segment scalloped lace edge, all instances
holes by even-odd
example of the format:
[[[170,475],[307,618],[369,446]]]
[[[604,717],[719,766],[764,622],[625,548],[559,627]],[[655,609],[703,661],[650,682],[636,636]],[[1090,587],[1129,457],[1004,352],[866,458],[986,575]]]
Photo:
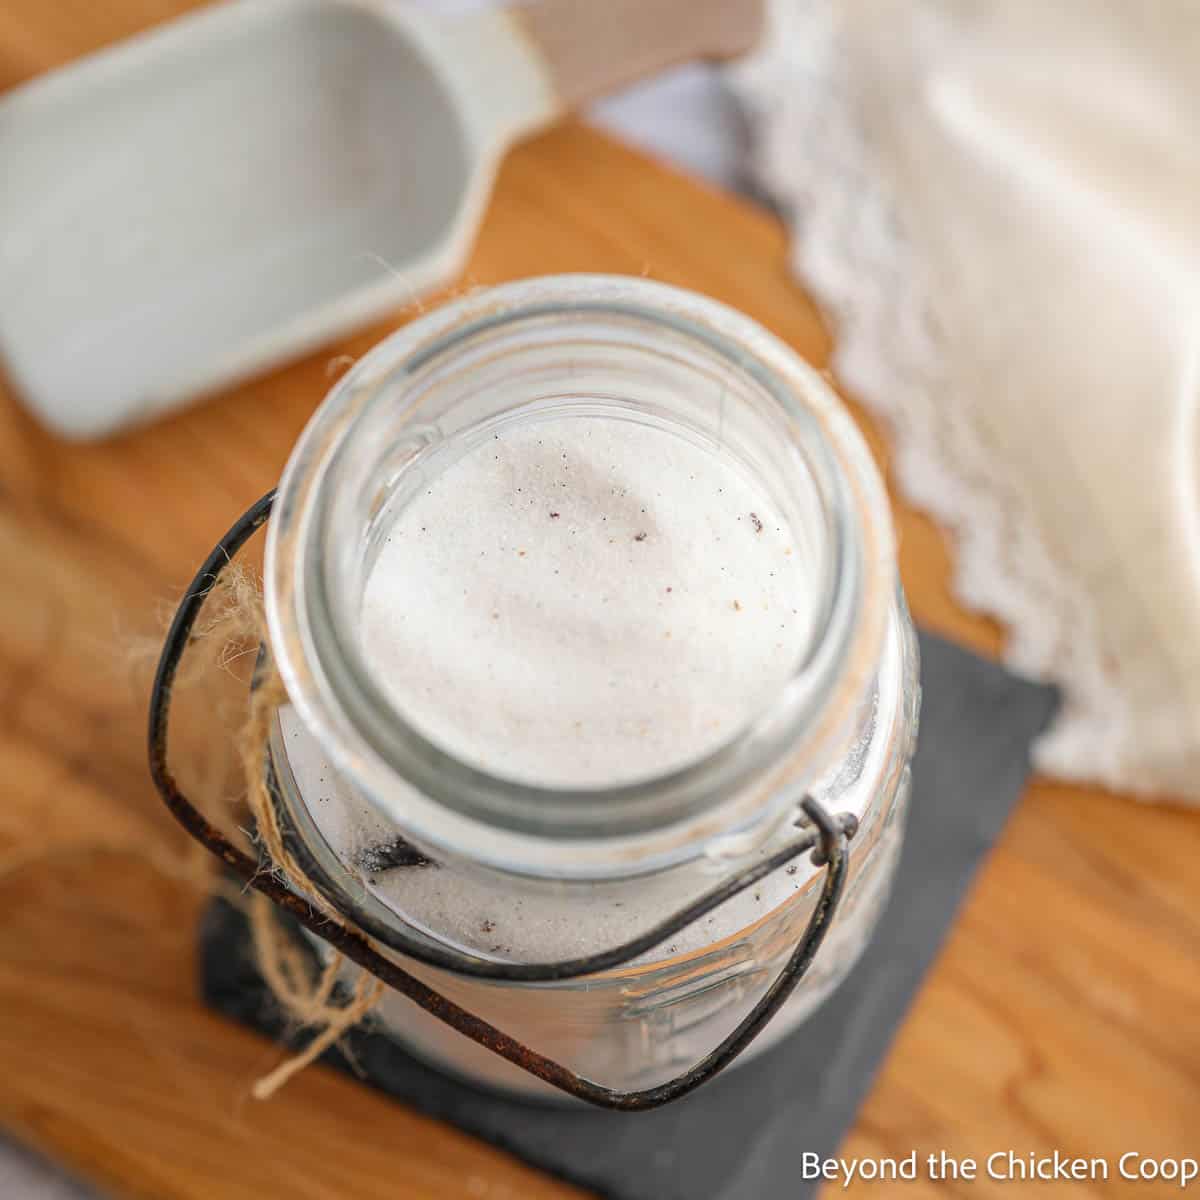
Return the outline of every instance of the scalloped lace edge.
[[[1145,793],[1167,788],[1195,794],[1196,786],[1175,766],[1140,760],[1135,716],[1104,664],[1104,643],[1094,607],[1079,582],[1053,559],[1028,500],[990,457],[968,405],[955,404],[945,380],[936,312],[917,257],[903,235],[900,215],[885,172],[875,160],[857,120],[847,54],[830,0],[787,0],[771,16],[783,25],[752,60],[730,71],[732,83],[757,121],[756,173],[763,186],[785,207],[793,233],[792,264],[827,315],[837,336],[832,366],[837,377],[891,430],[896,480],[907,497],[952,532],[957,548],[952,590],[965,606],[997,617],[1009,630],[1003,661],[1018,673],[1060,685],[1063,700],[1053,725],[1033,746],[1034,766],[1052,775]]]

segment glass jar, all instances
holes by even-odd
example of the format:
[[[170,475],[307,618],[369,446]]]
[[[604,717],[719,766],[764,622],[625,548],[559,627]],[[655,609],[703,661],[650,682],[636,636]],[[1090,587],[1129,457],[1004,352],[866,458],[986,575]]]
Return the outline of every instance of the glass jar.
[[[540,962],[603,950],[664,919],[727,876],[773,853],[792,836],[803,797],[858,819],[845,891],[829,936],[803,981],[752,1047],[758,1053],[799,1024],[841,982],[869,939],[888,891],[902,841],[918,703],[916,644],[898,583],[888,500],[869,452],[847,413],[820,375],[757,324],[711,299],[641,279],[580,275],[528,280],[462,297],[388,337],[338,383],[305,430],[283,475],[268,538],[265,582],[270,649],[291,703],[280,711],[270,747],[283,818],[317,891],[366,930],[396,930],[481,961]],[[804,569],[803,646],[772,688],[729,736],[691,760],[645,776],[575,785],[493,773],[418,726],[397,703],[363,633],[364,594],[382,547],[404,506],[485,438],[575,417],[620,421],[630,437],[672,436],[732,464],[768,496]],[[655,1086],[687,1069],[730,1033],[764,992],[804,931],[820,891],[821,868],[800,855],[649,952],[616,968],[578,978],[532,983],[471,978],[390,955],[453,1001],[587,1078],[620,1090]],[[391,992],[377,1011],[383,1027],[423,1059],[473,1080],[538,1096],[558,1093]]]

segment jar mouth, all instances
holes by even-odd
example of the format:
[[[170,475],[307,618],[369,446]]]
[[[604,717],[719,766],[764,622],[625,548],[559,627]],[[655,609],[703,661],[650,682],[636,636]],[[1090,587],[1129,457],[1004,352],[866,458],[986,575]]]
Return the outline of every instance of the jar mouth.
[[[333,763],[385,816],[419,840],[450,854],[472,845],[471,855],[510,869],[557,875],[654,866],[681,859],[795,805],[809,781],[795,763],[823,764],[862,695],[878,652],[894,579],[892,536],[885,496],[871,457],[846,411],[819,374],[753,321],[710,299],[642,279],[576,275],[527,280],[463,297],[403,328],[380,344],[337,384],[304,431],[281,480],[266,556],[267,619],[271,648],[290,699]],[[494,774],[434,743],[403,714],[375,678],[356,632],[350,580],[365,554],[345,532],[379,511],[383,493],[430,443],[448,432],[423,409],[422,386],[461,369],[468,347],[488,361],[504,339],[555,338],[551,323],[567,318],[643,329],[649,336],[672,340],[743,379],[783,418],[820,497],[827,559],[806,651],[776,693],[728,740],[692,762],[631,783],[567,788],[542,786]],[[382,412],[403,415],[405,433],[383,465],[369,428]],[[785,755],[791,767],[784,776],[777,769]]]

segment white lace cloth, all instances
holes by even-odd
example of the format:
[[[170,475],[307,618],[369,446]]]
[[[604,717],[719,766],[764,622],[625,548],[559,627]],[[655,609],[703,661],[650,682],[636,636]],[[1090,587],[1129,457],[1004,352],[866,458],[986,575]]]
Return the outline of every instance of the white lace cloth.
[[[1060,683],[1065,702],[1057,722],[1035,749],[1038,767],[1057,775],[1200,801],[1200,510],[1197,491],[1200,387],[1200,7],[1192,0],[779,0],[765,48],[732,75],[760,124],[760,178],[793,216],[795,270],[829,311],[838,340],[834,367],[841,381],[892,425],[899,485],[956,534],[958,593],[968,605],[997,615],[1010,629],[1008,661],[1017,670]]]

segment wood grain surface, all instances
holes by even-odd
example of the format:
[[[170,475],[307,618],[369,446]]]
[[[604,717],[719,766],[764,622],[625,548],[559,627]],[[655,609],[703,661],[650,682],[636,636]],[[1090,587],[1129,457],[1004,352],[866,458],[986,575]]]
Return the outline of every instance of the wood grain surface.
[[[358,356],[405,317],[397,319],[190,412],[100,446],[68,446],[39,431],[7,392],[0,396],[0,773],[0,1125],[116,1196],[164,1200],[562,1198],[581,1193],[323,1068],[308,1071],[267,1104],[249,1100],[249,1083],[278,1058],[270,1044],[207,1013],[195,998],[196,893],[127,850],[133,844],[179,848],[146,778],[142,740],[145,696],[123,659],[233,516],[274,482],[296,435],[345,356]],[[1053,1151],[1096,1156],[1197,1154],[1200,1131],[1200,816],[1093,791],[1033,782],[902,1031],[843,1151],[849,1155]],[[817,313],[788,275],[784,232],[771,218],[662,169],[584,128],[572,125],[517,150],[506,164],[464,285],[492,283],[534,273],[579,270],[637,273],[701,290],[749,312],[818,364],[831,346]],[[11,0],[0,12],[0,89],[180,9],[173,0]],[[948,550],[930,522],[896,502],[904,579],[917,620],[989,655],[999,650],[1000,632],[950,599]],[[904,1185],[904,1196],[1057,1196],[1067,1184]],[[1178,1189],[1116,1182],[1070,1184],[1075,1197],[1169,1195]],[[884,440],[867,430],[884,464]]]

